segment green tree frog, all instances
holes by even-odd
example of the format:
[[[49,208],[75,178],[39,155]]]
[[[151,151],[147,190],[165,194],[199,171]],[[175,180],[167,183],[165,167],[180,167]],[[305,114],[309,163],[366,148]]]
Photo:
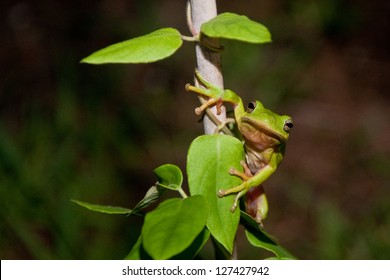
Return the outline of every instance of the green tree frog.
[[[223,197],[230,194],[236,194],[235,200],[231,208],[232,213],[237,208],[239,199],[246,194],[246,202],[245,200],[246,211],[261,225],[262,220],[266,218],[268,211],[268,203],[262,185],[276,169],[282,160],[285,152],[286,142],[289,137],[289,133],[293,126],[293,122],[290,116],[285,115],[281,116],[264,107],[262,103],[258,101],[252,102],[245,109],[241,98],[231,90],[218,88],[206,80],[196,70],[196,77],[206,88],[197,87],[187,84],[186,90],[191,91],[208,98],[207,101],[195,110],[196,114],[200,114],[209,107],[216,105],[218,113],[223,102],[231,103],[233,107],[235,120],[239,133],[238,137],[244,142],[246,157],[246,162],[241,162],[244,172],[231,168],[229,174],[242,178],[242,183],[235,187],[228,189],[221,189],[217,192],[219,197]]]

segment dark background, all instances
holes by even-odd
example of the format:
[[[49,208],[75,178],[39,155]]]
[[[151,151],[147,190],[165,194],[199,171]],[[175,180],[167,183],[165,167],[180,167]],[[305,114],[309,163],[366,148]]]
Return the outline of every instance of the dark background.
[[[194,65],[194,51],[192,43],[187,43],[172,57],[157,63],[142,65],[115,65],[93,66],[78,63],[82,58],[107,45],[151,32],[162,27],[174,27],[189,36],[185,21],[185,1],[164,0],[36,1],[2,1],[0,8],[0,258],[5,259],[123,259],[138,236],[142,220],[138,217],[112,216],[88,211],[70,202],[71,198],[96,203],[132,207],[156,180],[151,170],[164,163],[173,163],[185,170],[186,151],[193,138],[202,133],[202,127],[193,111],[198,99],[184,91],[184,85],[192,80]],[[390,2],[377,0],[225,1],[218,2],[219,12],[228,11],[246,15],[266,25],[272,33],[274,43],[260,46],[224,41],[223,66],[226,87],[238,92],[246,102],[257,99],[276,112],[293,116],[295,125],[289,141],[285,160],[276,173],[265,185],[270,205],[270,213],[265,225],[266,229],[297,257],[304,259],[390,259],[390,208],[389,197],[390,169],[389,66]],[[239,258],[263,258],[269,255],[248,245],[240,230],[238,244]],[[208,248],[202,253],[205,258],[213,257]]]

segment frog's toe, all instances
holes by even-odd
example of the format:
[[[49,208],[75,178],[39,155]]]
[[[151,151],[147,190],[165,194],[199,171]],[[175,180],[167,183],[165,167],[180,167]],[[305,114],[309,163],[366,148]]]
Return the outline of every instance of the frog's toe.
[[[231,206],[230,210],[232,213],[235,212],[236,208],[237,208],[237,204],[235,203]]]
[[[241,172],[236,169],[232,167],[232,168],[229,169],[229,174],[232,175],[236,176],[240,178],[244,181],[247,181],[251,178],[245,174],[246,173]]]
[[[221,189],[221,190],[218,191],[218,197],[221,198],[225,196],[226,194],[226,192],[225,191]]]
[[[195,107],[195,114],[197,115],[201,115],[203,111],[201,107],[197,107],[196,109]]]

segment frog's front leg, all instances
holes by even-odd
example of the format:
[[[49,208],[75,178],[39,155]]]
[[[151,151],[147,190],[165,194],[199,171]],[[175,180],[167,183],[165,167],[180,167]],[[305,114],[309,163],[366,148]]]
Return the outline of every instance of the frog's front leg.
[[[208,100],[204,102],[201,106],[195,108],[195,112],[197,115],[201,115],[204,110],[215,105],[217,106],[217,114],[219,115],[221,111],[221,107],[223,103],[222,99],[221,98],[221,93],[215,89],[209,88],[202,88],[190,85],[191,84],[186,84],[185,88],[187,91],[191,91],[196,93],[204,97],[205,96],[209,98]]]
[[[226,129],[230,129],[227,127],[229,124],[233,124],[236,123],[235,119],[231,118],[227,118],[227,119],[223,121],[219,124],[217,126],[214,132],[214,134],[218,134],[226,128]]]
[[[187,91],[191,91],[196,93],[204,97],[208,97],[207,101],[195,110],[196,114],[200,115],[204,110],[215,105],[217,106],[217,112],[219,112],[223,102],[228,102],[233,104],[234,106],[242,103],[241,98],[237,94],[230,90],[226,89],[222,89],[216,86],[209,82],[200,75],[199,71],[195,70],[195,74],[200,83],[206,87],[204,88],[198,87],[188,84],[187,83],[185,87]]]
[[[233,168],[229,172],[230,174],[241,178],[243,181],[241,184],[235,187],[225,190],[222,189],[218,191],[218,195],[220,198],[230,194],[237,193],[233,204],[230,211],[234,212],[238,205],[238,200],[242,197],[253,187],[260,186],[276,169],[270,164],[265,166],[254,175],[249,177],[248,172],[250,173],[249,168],[245,165],[245,166],[241,163],[243,165],[245,174]]]

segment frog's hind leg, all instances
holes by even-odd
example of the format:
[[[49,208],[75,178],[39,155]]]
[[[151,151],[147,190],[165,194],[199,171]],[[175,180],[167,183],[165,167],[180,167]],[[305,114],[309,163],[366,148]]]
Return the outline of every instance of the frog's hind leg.
[[[253,187],[246,193],[245,198],[245,208],[247,213],[258,223],[261,228],[262,226],[262,221],[267,218],[268,210],[268,203],[267,198],[262,185],[257,186]]]

